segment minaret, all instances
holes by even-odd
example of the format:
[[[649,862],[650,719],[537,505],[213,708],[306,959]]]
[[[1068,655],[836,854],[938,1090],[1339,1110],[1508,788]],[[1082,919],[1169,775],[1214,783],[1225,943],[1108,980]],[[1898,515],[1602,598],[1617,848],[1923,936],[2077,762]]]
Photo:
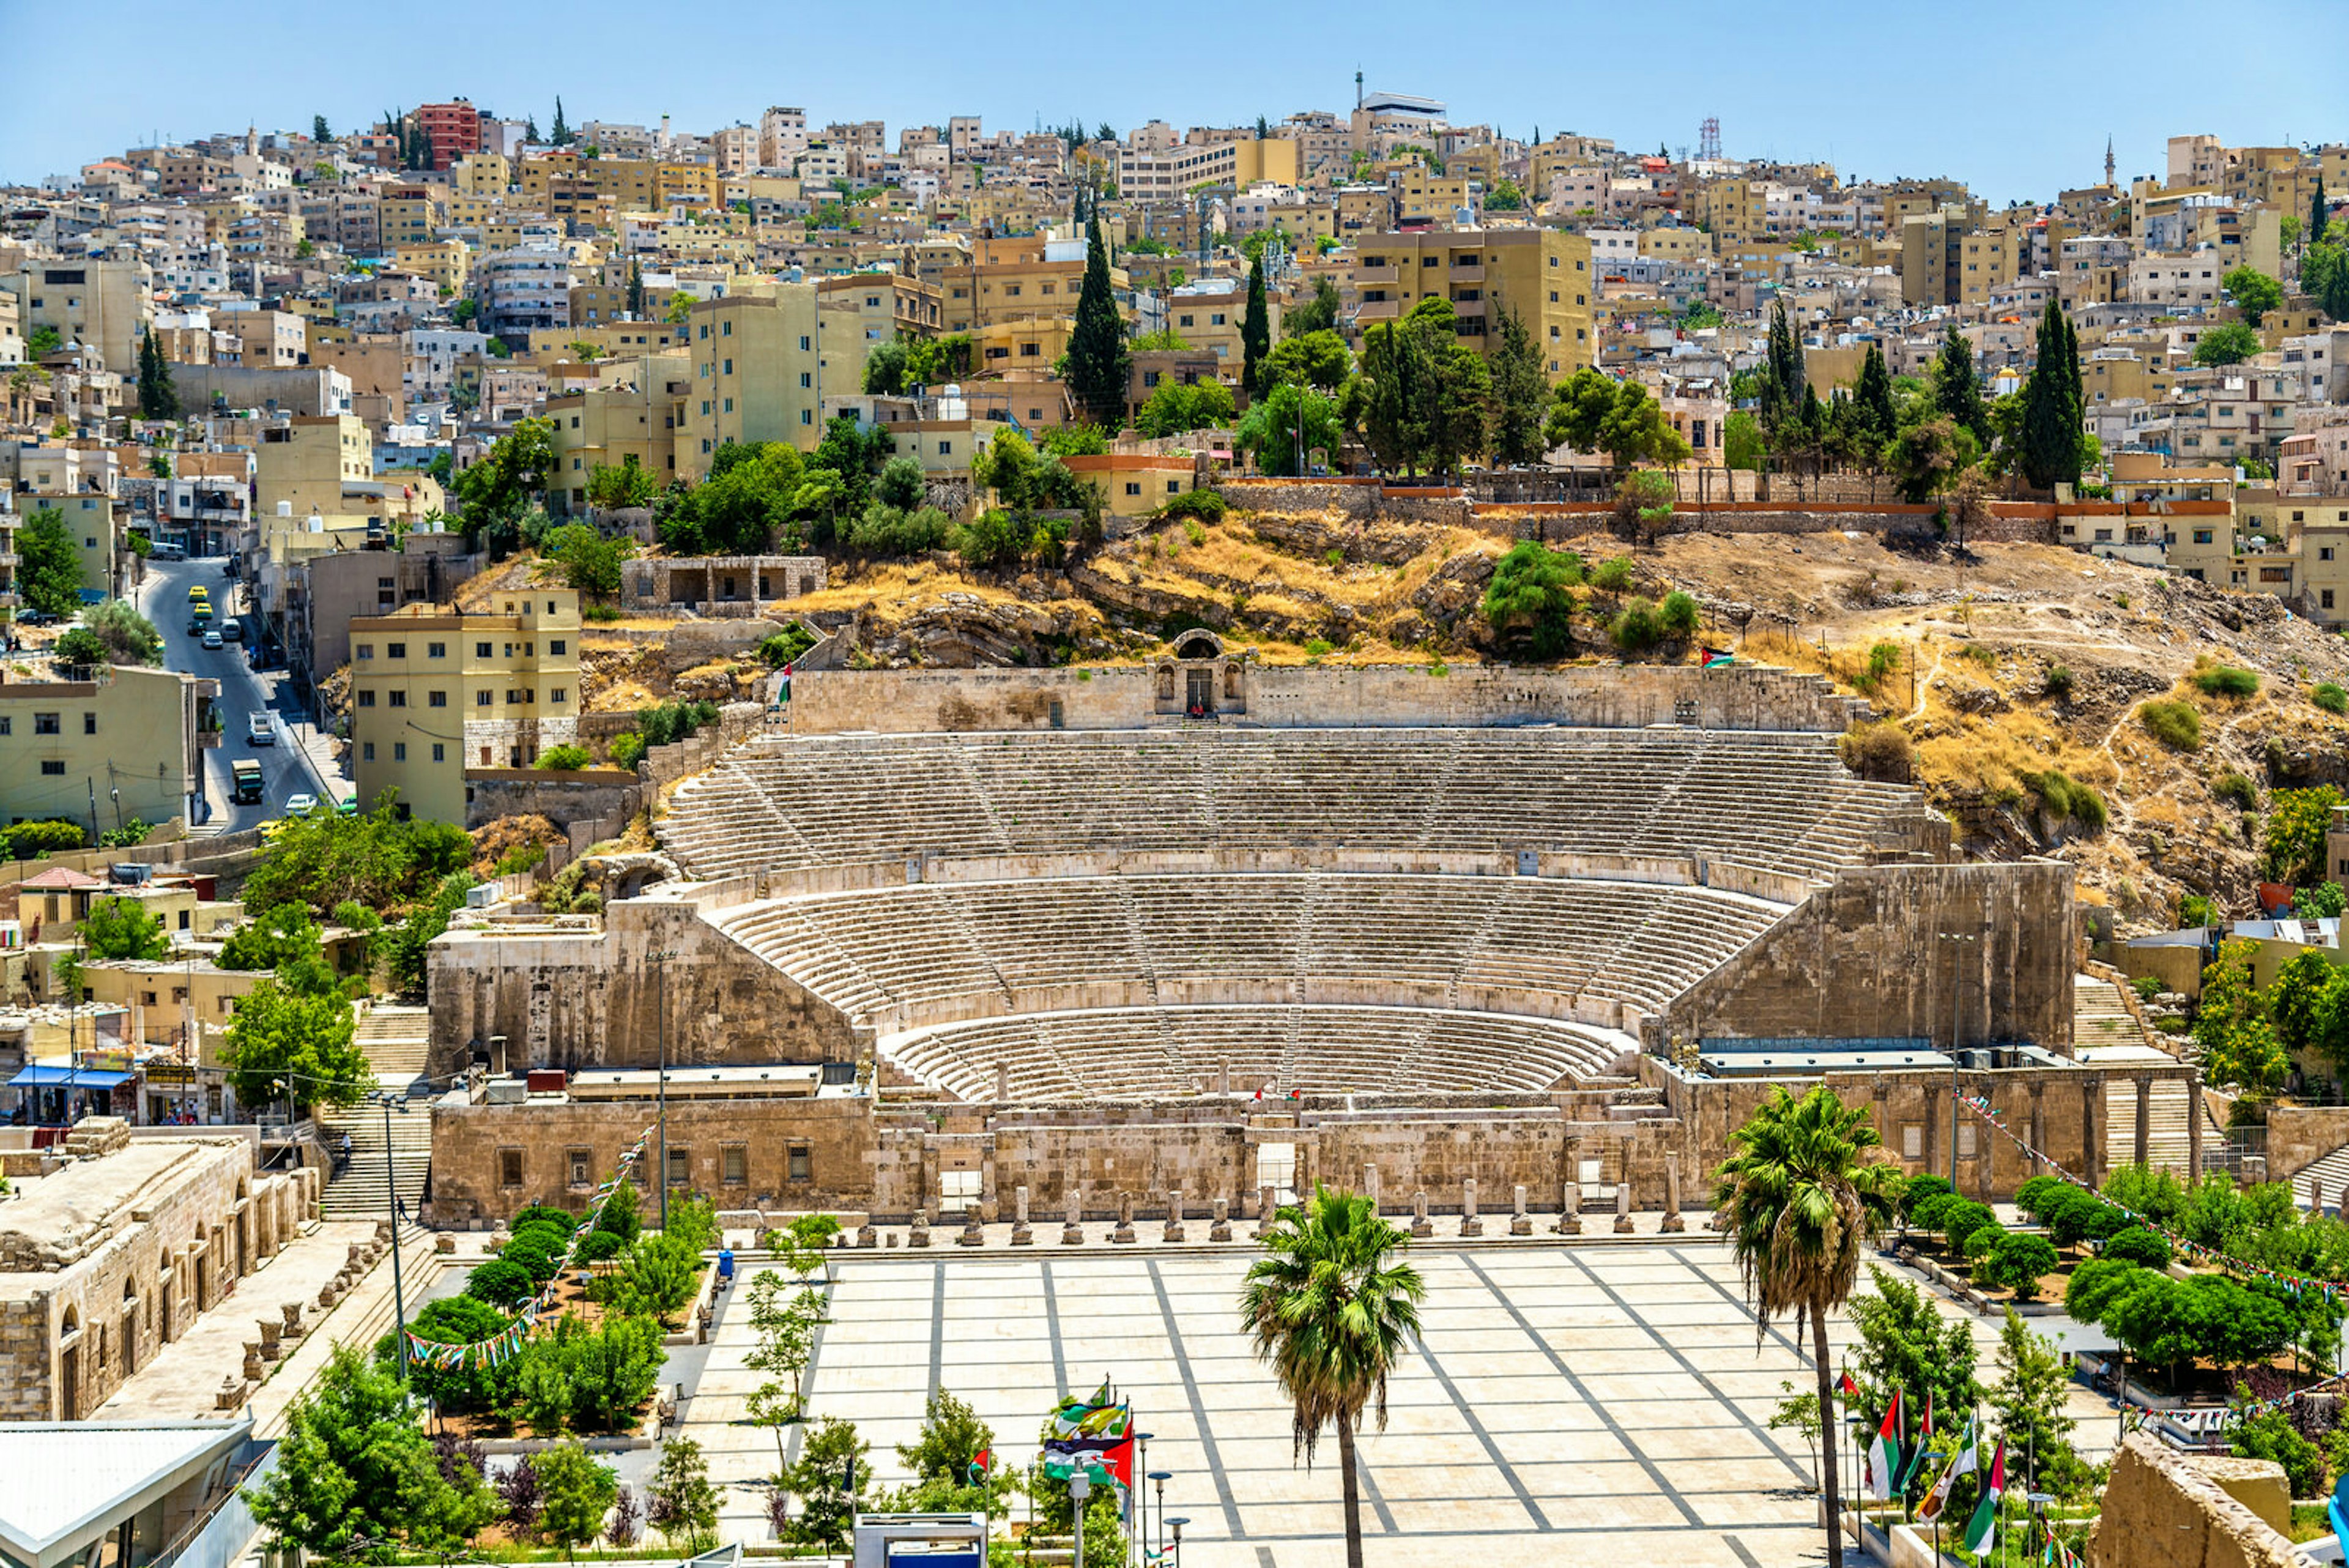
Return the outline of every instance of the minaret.
[[[2112,139],[2108,136],[2107,149],[2105,159],[2105,184],[2109,188],[2115,186],[2116,168]]]

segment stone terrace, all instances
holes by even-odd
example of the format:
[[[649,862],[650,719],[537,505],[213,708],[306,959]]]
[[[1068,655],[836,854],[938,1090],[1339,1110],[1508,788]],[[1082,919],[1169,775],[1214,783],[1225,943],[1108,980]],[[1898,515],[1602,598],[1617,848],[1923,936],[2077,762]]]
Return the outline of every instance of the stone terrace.
[[[704,877],[901,862],[919,854],[952,859],[1137,852],[1288,853],[1322,846],[1371,857],[1509,857],[1528,850],[1614,857],[1719,861],[1812,881],[1885,855],[1942,852],[1948,834],[1911,788],[1860,782],[1841,766],[1831,735],[1670,729],[1597,730],[1537,727],[1478,730],[1202,730],[757,739],[678,790],[660,831],[671,852]]]

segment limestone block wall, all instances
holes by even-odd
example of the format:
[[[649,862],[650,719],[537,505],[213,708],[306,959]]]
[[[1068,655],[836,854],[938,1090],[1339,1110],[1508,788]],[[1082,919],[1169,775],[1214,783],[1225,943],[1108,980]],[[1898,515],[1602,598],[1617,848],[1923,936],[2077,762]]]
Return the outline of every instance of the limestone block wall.
[[[2030,1042],[2065,1054],[2071,1047],[2075,954],[2072,867],[2044,860],[2016,865],[1902,865],[1847,869],[1749,950],[1699,983],[1647,1027],[1651,1049],[1673,1036],[1817,1037],[1923,1036],[1940,1043]],[[1971,934],[1973,940],[1941,940],[1941,933]]]
[[[1837,695],[1820,677],[1751,667],[1709,671],[1682,667],[1601,666],[1544,670],[1466,665],[1434,674],[1428,665],[1248,669],[1246,716],[1232,722],[1270,727],[1409,727],[1556,723],[1613,728],[1681,722],[1718,729],[1839,732],[1868,711],[1866,703]],[[1144,727],[1158,706],[1153,672],[1143,667],[1098,670],[814,670],[794,680],[791,720],[795,733],[957,732],[1045,729],[1110,730]]]
[[[2349,1107],[2330,1107],[2273,1106],[2269,1112],[2267,1152],[2270,1179],[2281,1180],[2292,1178],[2322,1158],[2349,1144]]]
[[[427,959],[434,1074],[453,1075],[469,1061],[476,1042],[505,1034],[509,1069],[651,1066],[658,1063],[664,1029],[671,1064],[835,1061],[854,1059],[857,1035],[846,1018],[701,919],[694,904],[672,899],[617,900],[606,909],[600,930],[570,930],[532,925],[461,929],[436,940]]]
[[[2116,1455],[2098,1521],[2085,1553],[2091,1568],[2204,1568],[2220,1563],[2233,1568],[2291,1568],[2303,1561],[2285,1535],[2240,1497],[2266,1493],[2280,1501],[2283,1491],[2281,1467],[2271,1462],[2229,1459],[2213,1463],[2172,1450],[2149,1433],[2130,1434]],[[2257,1465],[2274,1474],[2265,1488],[2243,1468]]]
[[[86,1419],[132,1374],[233,1293],[234,1282],[289,1243],[300,1220],[299,1185],[293,1176],[255,1176],[247,1142],[192,1139],[163,1180],[148,1184],[135,1203],[120,1206],[94,1246],[60,1270],[0,1275],[0,1420]],[[73,1180],[71,1168],[55,1179]]]

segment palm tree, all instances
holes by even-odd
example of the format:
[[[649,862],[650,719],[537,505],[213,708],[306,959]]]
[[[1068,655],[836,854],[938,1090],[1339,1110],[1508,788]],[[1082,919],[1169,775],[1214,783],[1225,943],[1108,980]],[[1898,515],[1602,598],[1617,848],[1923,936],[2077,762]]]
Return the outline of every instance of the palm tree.
[[[1398,1257],[1409,1245],[1409,1235],[1380,1219],[1371,1199],[1318,1186],[1307,1206],[1281,1208],[1263,1242],[1265,1255],[1251,1264],[1241,1292],[1240,1307],[1259,1359],[1268,1364],[1293,1403],[1294,1449],[1310,1469],[1322,1427],[1334,1424],[1340,1451],[1349,1568],[1362,1568],[1362,1552],[1355,1437],[1364,1406],[1374,1398],[1378,1427],[1386,1427],[1388,1376],[1419,1329],[1418,1304],[1425,1291],[1418,1272]]]
[[[1800,1099],[1780,1086],[1730,1138],[1735,1153],[1717,1171],[1713,1205],[1716,1224],[1729,1239],[1756,1316],[1757,1349],[1773,1316],[1809,1317],[1819,1407],[1823,1415],[1835,1407],[1826,1314],[1850,1297],[1865,1242],[1878,1233],[1893,1213],[1902,1178],[1896,1164],[1862,1156],[1881,1142],[1865,1110],[1847,1106],[1823,1084]],[[1840,1511],[1835,1441],[1820,1445],[1829,1568],[1842,1568]]]

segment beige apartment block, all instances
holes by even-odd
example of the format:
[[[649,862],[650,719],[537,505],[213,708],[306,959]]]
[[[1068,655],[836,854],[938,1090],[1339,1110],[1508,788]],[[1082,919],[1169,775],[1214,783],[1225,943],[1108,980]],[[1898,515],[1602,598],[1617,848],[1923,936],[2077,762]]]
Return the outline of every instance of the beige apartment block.
[[[217,682],[167,670],[119,666],[97,670],[89,680],[26,679],[15,668],[0,684],[0,811],[7,819],[59,817],[108,829],[132,816],[156,824],[189,815],[190,796],[201,787],[201,758],[206,738]]]
[[[1515,310],[1533,334],[1552,379],[1561,379],[1595,360],[1591,303],[1591,251],[1588,239],[1547,229],[1484,232],[1402,232],[1361,236],[1355,275],[1361,303],[1357,318],[1365,326],[1401,318],[1425,297],[1447,297],[1460,318],[1460,341],[1488,355],[1499,342],[1499,314]]]
[[[754,284],[725,298],[697,303],[688,317],[691,387],[686,400],[685,478],[698,482],[707,472],[715,449],[729,442],[786,441],[808,452],[821,440],[819,410],[823,394],[817,348],[817,289],[809,284]],[[859,389],[859,383],[828,389],[838,393]]]

